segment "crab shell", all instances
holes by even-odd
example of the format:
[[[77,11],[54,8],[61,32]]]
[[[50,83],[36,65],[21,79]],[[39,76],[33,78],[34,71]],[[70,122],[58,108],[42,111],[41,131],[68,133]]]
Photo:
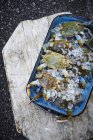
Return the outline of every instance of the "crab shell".
[[[70,66],[71,62],[72,61],[68,60],[70,59],[65,56],[61,54],[51,51],[47,54],[43,55],[43,59],[45,63],[49,68],[56,69],[60,69],[65,68]]]
[[[42,78],[39,78],[38,80],[41,86],[45,89],[52,89],[50,88],[54,89],[58,89],[59,87],[59,85],[57,84],[59,84],[61,80],[59,80],[49,74],[50,73],[45,72],[43,73],[42,74]]]
[[[62,35],[64,35],[68,37],[74,36],[76,34],[80,33],[83,29],[84,27],[78,23],[73,21],[72,22],[68,22],[63,24],[61,28],[62,31]]]

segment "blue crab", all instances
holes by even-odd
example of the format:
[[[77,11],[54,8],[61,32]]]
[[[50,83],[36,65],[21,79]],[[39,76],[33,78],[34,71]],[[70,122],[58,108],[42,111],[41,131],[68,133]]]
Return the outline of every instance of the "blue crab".
[[[50,68],[55,69],[60,69],[68,67],[71,65],[71,62],[68,57],[65,56],[61,54],[51,51],[48,51],[50,52],[44,55],[43,56],[44,63]]]
[[[76,34],[80,33],[83,29],[84,27],[77,22],[73,22],[75,21],[71,22],[63,23],[61,28],[62,32],[61,30],[62,34],[63,35],[69,37],[74,36]]]

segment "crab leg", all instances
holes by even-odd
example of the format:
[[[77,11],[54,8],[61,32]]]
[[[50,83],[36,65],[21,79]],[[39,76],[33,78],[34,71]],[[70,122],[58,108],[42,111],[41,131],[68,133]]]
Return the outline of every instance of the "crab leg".
[[[58,117],[56,121],[59,123],[67,122],[69,118],[70,120],[71,116],[64,117],[60,116],[62,117]]]
[[[30,101],[29,105],[31,102],[32,104],[32,102],[37,100],[41,97],[43,97],[43,93],[42,92],[38,94]]]
[[[40,84],[38,80],[34,80],[36,81],[33,81],[27,85],[27,96],[30,96],[30,87],[35,85],[39,86]]]
[[[27,96],[30,96],[30,88],[27,88]]]
[[[46,67],[47,65],[44,63],[40,65],[37,69],[39,71],[40,71]]]

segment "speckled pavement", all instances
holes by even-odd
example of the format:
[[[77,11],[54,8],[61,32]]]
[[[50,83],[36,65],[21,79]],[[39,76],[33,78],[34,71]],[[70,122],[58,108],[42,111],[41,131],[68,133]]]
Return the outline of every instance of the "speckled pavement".
[[[19,0],[18,2],[15,0],[16,1],[8,0],[1,0],[0,3],[0,138],[3,139],[15,140],[16,139],[27,139],[21,135],[23,134],[18,134],[16,131],[15,126],[14,119],[11,106],[11,101],[9,92],[8,87],[8,82],[6,79],[5,71],[3,63],[2,55],[1,53],[2,49],[13,32],[15,28],[18,24],[21,21],[29,19],[34,19],[59,12],[67,11],[71,11],[73,14],[78,15],[82,15],[88,17],[93,18],[93,1],[89,0],[78,0],[80,1],[74,0],[53,0],[49,0],[31,1],[27,1],[25,0],[21,1]],[[88,132],[91,136],[92,135],[91,132]],[[90,128],[91,126],[93,124],[90,124]]]

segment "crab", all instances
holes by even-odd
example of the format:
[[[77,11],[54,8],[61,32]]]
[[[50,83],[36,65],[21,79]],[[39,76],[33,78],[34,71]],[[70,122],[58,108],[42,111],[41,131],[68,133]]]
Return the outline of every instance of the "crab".
[[[47,72],[42,72],[40,77],[38,77],[38,79],[34,81],[33,81],[27,85],[27,95],[30,96],[30,87],[33,86],[42,86],[44,90],[44,91],[49,90],[47,91],[52,90],[56,90],[57,91],[61,90],[61,88],[59,84],[61,83],[61,80],[57,79]],[[46,94],[46,93],[47,92],[43,92],[43,95],[46,100],[50,99],[49,98]]]
[[[71,48],[71,46],[69,42],[69,41],[61,39],[62,40],[57,40],[53,41],[53,46],[49,46],[49,49],[52,51],[57,52],[63,54],[67,54],[67,49],[70,48]]]
[[[66,56],[52,51],[48,51],[50,52],[46,54],[44,56],[43,54],[43,59],[45,63],[49,68],[56,69],[60,69],[68,67],[72,64],[71,63],[70,59]]]
[[[62,81],[55,78],[56,77],[50,76],[52,75],[47,72],[42,72],[42,77],[38,79],[39,82],[42,87],[46,90],[53,88],[51,89],[57,89],[58,91],[59,87],[59,83]]]
[[[62,35],[64,35],[68,37],[74,36],[76,34],[80,33],[83,29],[84,27],[77,22],[73,21],[71,22],[69,22],[62,24],[61,31],[62,29]]]

